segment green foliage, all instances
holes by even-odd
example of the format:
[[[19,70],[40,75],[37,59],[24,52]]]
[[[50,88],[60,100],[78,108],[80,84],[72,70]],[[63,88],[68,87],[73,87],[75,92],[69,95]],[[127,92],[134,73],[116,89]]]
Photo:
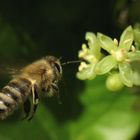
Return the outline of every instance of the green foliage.
[[[48,139],[53,140],[57,139],[56,136],[55,129],[56,131],[55,121],[53,117],[49,111],[46,110],[44,106],[40,104],[40,106],[38,112],[33,120],[29,122],[28,121],[16,118],[14,119],[16,120],[11,122],[7,120],[3,121],[0,122],[0,138],[4,140],[24,140],[25,138],[28,139],[32,139],[36,140],[43,139]],[[47,120],[49,121],[46,121]]]
[[[82,97],[81,95],[80,99],[84,105],[85,106],[84,111],[78,120],[74,122],[71,122],[70,126],[71,134],[71,140],[88,140],[92,139],[97,140],[127,140],[133,138],[133,137],[137,132],[139,128],[139,116],[140,114],[136,113],[132,108],[134,100],[135,102],[136,97],[131,95],[127,89],[126,89],[120,92],[124,92],[122,93],[117,92],[112,94],[106,90],[104,85],[104,81],[103,80],[101,84],[101,79],[96,78],[95,81],[90,81],[86,83],[86,88],[83,92]]]
[[[139,40],[140,34],[140,24],[137,23],[134,28],[134,37],[135,45],[138,47],[140,47],[140,38]]]

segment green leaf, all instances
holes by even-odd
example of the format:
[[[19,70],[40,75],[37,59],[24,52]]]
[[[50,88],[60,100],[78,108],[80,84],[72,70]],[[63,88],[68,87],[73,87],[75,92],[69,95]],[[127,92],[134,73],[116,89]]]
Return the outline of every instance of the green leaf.
[[[111,53],[111,50],[117,49],[117,46],[116,46],[111,38],[101,33],[98,33],[97,36],[98,40],[99,38],[99,43],[102,48],[108,52]]]
[[[73,122],[70,122],[70,136],[71,136],[70,140],[125,140],[132,139],[139,129],[139,117],[140,113],[137,113],[133,111],[132,107],[134,100],[135,102],[136,97],[131,94],[129,90],[124,90],[119,92],[113,93],[109,92],[105,87],[104,82],[105,82],[103,78],[97,79],[97,77],[94,81],[90,81],[86,82],[86,87],[82,94],[80,98],[84,106],[84,109],[81,116]]]
[[[114,57],[111,56],[113,55],[109,55],[105,57],[103,59],[97,63],[95,68],[95,72],[100,75],[103,74],[107,73],[113,68],[117,65],[117,62]]]
[[[131,66],[133,70],[133,77],[132,75],[133,79],[133,84],[139,86],[140,86],[140,60],[138,61],[133,61],[131,62]]]
[[[53,116],[52,115],[45,106],[40,103],[39,106],[39,108],[36,113],[33,119],[29,122],[26,120],[22,120],[22,119],[15,116],[15,121],[10,121],[7,119],[3,121],[0,121],[0,138],[3,137],[3,139],[1,140],[25,140],[25,136],[27,140],[30,139],[38,140],[39,139],[45,139],[54,140],[58,140],[57,133],[58,132],[57,127],[58,126]],[[5,131],[8,130],[10,131]]]
[[[94,70],[95,66],[94,64],[89,64],[91,65],[87,65],[89,66],[81,71],[77,72],[76,76],[77,76],[78,79],[83,80],[87,79],[91,80],[95,78],[96,76],[96,74]]]
[[[140,51],[135,51],[137,52],[129,52],[128,55],[129,60],[132,61],[140,60]]]
[[[134,71],[133,74],[133,81],[134,85],[140,86],[140,72],[136,71]]]
[[[134,41],[139,44],[137,45],[140,46],[140,24],[136,24],[134,27],[134,31],[133,29],[134,33]]]
[[[123,32],[120,38],[119,47],[119,48],[123,48],[127,50],[128,51],[129,51],[132,44],[134,38],[133,31],[132,27],[130,26],[128,26]]]
[[[124,63],[120,63],[119,65],[120,77],[122,81],[126,86],[131,87],[133,86],[133,82],[132,77],[133,79],[133,73],[131,67],[131,65],[129,63],[125,62]]]
[[[90,32],[87,32],[86,35],[85,39],[88,41],[88,45],[90,49],[92,55],[93,53],[94,55],[98,60],[101,56],[101,51],[100,53],[101,47],[100,49],[99,43],[94,33]]]

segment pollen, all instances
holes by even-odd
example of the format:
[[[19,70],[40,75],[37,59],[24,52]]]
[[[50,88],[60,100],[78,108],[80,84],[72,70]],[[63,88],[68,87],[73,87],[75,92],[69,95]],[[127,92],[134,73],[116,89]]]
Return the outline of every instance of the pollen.
[[[79,58],[84,58],[88,53],[88,49],[86,45],[87,44],[82,44],[82,49],[79,53]]]
[[[115,37],[113,41],[116,46],[118,46],[118,41]]]
[[[78,70],[81,71],[89,66],[84,62],[81,62],[80,66],[79,66]]]
[[[131,48],[132,52],[136,52],[136,48],[132,45]]]
[[[112,49],[111,53],[115,59],[119,62],[121,62],[125,60],[126,58],[126,51],[124,49],[120,49],[115,51],[113,50]]]

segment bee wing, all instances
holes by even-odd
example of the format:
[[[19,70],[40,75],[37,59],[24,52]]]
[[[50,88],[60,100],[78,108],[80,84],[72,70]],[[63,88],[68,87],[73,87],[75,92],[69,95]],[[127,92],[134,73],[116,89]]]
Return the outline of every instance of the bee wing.
[[[19,67],[3,66],[0,66],[0,75],[7,75],[8,73],[8,76],[13,77],[14,77],[19,74],[20,74],[21,70],[21,68]]]
[[[17,75],[21,72],[21,68],[17,68],[7,67],[6,69],[7,73],[13,77],[16,75]]]
[[[21,73],[23,68],[27,65],[27,61],[21,60],[22,61],[18,60],[17,62],[13,62],[11,66],[11,62],[9,65],[9,62],[7,62],[0,64],[0,75],[7,75],[8,73],[8,76],[12,77],[12,78],[20,74]]]

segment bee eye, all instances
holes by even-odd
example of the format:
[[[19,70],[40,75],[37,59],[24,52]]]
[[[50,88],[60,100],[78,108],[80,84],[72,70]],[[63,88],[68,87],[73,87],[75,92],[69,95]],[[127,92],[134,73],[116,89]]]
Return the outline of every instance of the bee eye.
[[[54,63],[55,68],[57,69],[60,74],[61,70],[59,63],[58,65],[58,63]]]

